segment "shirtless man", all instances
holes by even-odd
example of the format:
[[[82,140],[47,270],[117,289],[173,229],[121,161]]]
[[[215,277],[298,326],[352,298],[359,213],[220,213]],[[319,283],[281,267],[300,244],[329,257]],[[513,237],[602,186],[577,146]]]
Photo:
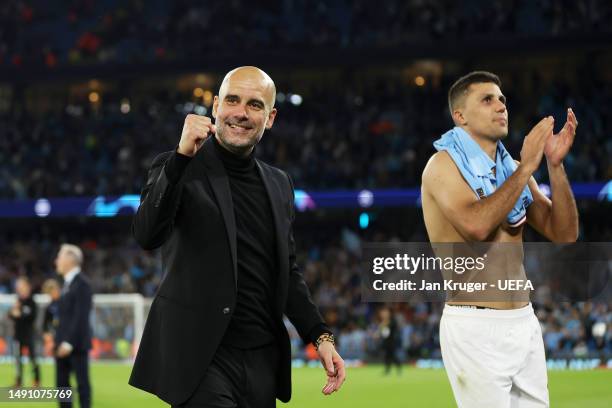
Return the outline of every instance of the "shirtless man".
[[[434,243],[470,242],[521,243],[525,219],[537,231],[553,242],[575,242],[578,234],[578,216],[575,201],[562,163],[573,142],[578,122],[572,110],[568,109],[566,123],[558,134],[553,134],[553,117],[545,117],[526,135],[514,172],[489,195],[475,194],[448,151],[440,150],[432,156],[425,168],[422,177],[422,203],[424,218],[430,241]],[[447,302],[440,324],[440,339],[444,363],[458,407],[549,407],[546,366],[541,330],[530,303],[526,300],[495,298],[483,294],[481,299]],[[492,161],[492,176],[499,172],[495,165],[499,141],[508,135],[508,113],[499,78],[491,72],[476,71],[461,78],[449,90],[449,108],[458,132],[465,132]],[[539,167],[542,156],[546,157],[552,193],[552,201],[540,192],[532,174]],[[526,209],[526,217],[512,226],[506,219],[524,193],[526,185],[533,199]]]

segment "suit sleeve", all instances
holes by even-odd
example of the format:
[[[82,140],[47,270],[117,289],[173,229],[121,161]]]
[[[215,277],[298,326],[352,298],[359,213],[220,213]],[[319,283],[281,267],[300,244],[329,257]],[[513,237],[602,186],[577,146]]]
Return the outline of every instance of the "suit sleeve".
[[[42,327],[44,333],[50,332],[52,327],[53,316],[50,309],[49,305],[45,310],[44,318]]]
[[[75,293],[75,299],[73,313],[70,317],[70,321],[64,341],[65,341],[72,345],[73,347],[81,342],[83,337],[83,329],[89,330],[89,317],[92,305],[92,293],[90,285],[80,284]]]
[[[148,172],[146,183],[141,193],[141,202],[133,221],[132,228],[135,239],[143,249],[150,250],[157,248],[162,245],[171,234],[175,215],[179,204],[181,189],[180,178],[190,159],[175,152],[167,152],[158,156],[153,162]]]
[[[313,301],[311,295],[296,261],[296,247],[293,235],[293,222],[295,218],[294,195],[293,183],[287,174],[291,190],[290,217],[291,224],[288,238],[289,252],[289,263],[290,271],[288,293],[286,308],[285,313],[294,326],[305,343],[316,341],[319,335],[326,332],[331,334],[331,330],[326,326],[322,317],[317,307]]]

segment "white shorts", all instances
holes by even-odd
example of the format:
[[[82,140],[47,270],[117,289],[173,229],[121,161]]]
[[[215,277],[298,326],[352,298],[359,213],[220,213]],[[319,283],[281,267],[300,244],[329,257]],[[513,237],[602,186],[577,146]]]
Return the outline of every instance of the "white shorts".
[[[440,340],[442,355],[446,371],[458,406],[462,408],[504,408],[549,407],[549,400],[547,384],[547,371],[541,327],[530,304],[520,309],[501,310],[466,308],[446,305],[440,321]]]

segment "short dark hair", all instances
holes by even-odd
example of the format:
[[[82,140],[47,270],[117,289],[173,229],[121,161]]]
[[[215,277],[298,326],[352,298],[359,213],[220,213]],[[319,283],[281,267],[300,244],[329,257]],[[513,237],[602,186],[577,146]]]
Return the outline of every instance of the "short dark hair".
[[[496,75],[487,71],[473,71],[458,79],[451,87],[448,94],[448,103],[451,116],[458,100],[466,94],[470,85],[477,83],[493,83],[497,85],[501,88],[501,79]]]

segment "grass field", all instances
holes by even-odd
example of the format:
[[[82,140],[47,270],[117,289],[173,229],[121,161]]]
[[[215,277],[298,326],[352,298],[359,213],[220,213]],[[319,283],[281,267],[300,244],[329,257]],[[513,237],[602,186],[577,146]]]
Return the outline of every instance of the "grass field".
[[[450,389],[444,371],[440,369],[427,369],[405,368],[401,377],[394,373],[386,377],[382,375],[382,368],[378,366],[349,368],[347,381],[341,392],[325,397],[320,392],[324,382],[324,375],[322,370],[311,368],[294,369],[294,388],[292,401],[286,405],[278,402],[277,407],[308,408],[337,408],[455,407]],[[552,407],[572,407],[607,408],[612,406],[612,370],[596,370],[594,371],[554,371],[549,373],[549,384]],[[91,372],[94,397],[93,408],[114,408],[119,407],[144,408],[168,407],[163,402],[151,395],[133,388],[126,383],[131,369],[128,365],[99,363],[92,365]],[[3,364],[0,367],[0,386],[10,385],[14,375],[13,365]],[[0,405],[24,408],[31,406],[36,408],[57,407],[56,403],[0,403]],[[54,380],[53,367],[49,365],[42,365],[43,386],[52,386]],[[26,376],[26,385],[30,384],[30,377]],[[26,374],[30,374],[28,364]]]

